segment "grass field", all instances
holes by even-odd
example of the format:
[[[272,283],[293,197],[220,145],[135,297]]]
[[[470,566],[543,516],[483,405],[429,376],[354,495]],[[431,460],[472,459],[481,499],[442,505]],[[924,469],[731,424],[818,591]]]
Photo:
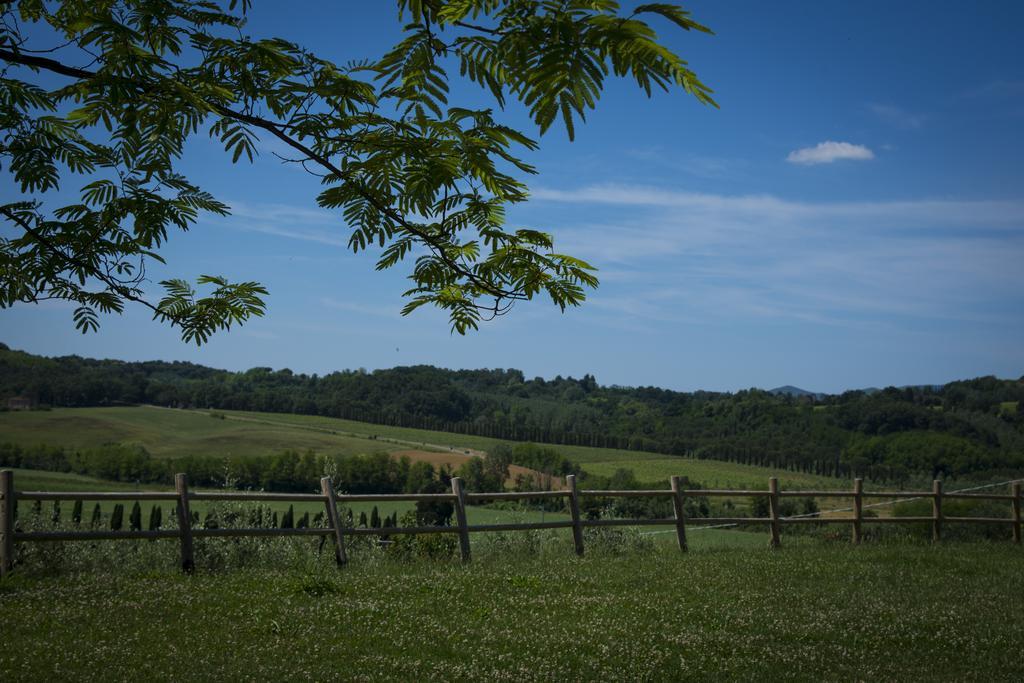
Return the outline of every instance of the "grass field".
[[[649,459],[588,462],[583,465],[587,471],[602,475],[610,475],[620,468],[632,469],[640,481],[667,481],[671,475],[684,475],[711,488],[756,489],[767,490],[769,477],[778,476],[783,487],[797,489],[838,489],[846,486],[852,489],[852,481],[847,484],[840,479],[796,472],[781,472],[768,468],[716,461],[664,456]]]
[[[0,413],[0,440],[27,445],[42,443],[71,447],[89,447],[111,442],[138,442],[155,456],[270,454],[289,449],[314,449],[319,452],[349,454],[433,449],[457,457],[469,452],[484,451],[502,442],[496,439],[380,425],[316,416],[233,411],[216,411],[227,419],[212,418],[208,412],[146,407],[126,408],[89,408]],[[851,484],[834,478],[711,460],[697,460],[644,452],[561,445],[552,445],[554,449],[582,465],[585,471],[607,475],[619,468],[632,469],[641,481],[664,482],[674,473],[708,485],[725,488],[766,488],[768,476],[777,476],[783,488],[841,488]]]
[[[711,680],[1021,680],[1024,676],[1024,612],[1013,607],[1024,590],[1024,552],[1010,544],[884,545],[800,545],[776,551],[737,549],[695,551],[683,556],[664,547],[617,555],[596,552],[575,559],[569,547],[538,557],[500,550],[479,554],[468,568],[446,561],[368,561],[339,571],[324,565],[181,575],[169,570],[112,568],[102,571],[40,577],[22,574],[0,582],[3,611],[0,680],[465,680]]]
[[[113,442],[140,443],[156,457],[177,457],[191,455],[270,455],[290,449],[302,451],[311,448],[320,452],[352,454],[400,450],[399,445],[281,425],[270,425],[213,418],[208,413],[150,407],[128,408],[60,408],[47,411],[0,412],[0,440],[27,445],[44,444],[75,448],[87,448]]]

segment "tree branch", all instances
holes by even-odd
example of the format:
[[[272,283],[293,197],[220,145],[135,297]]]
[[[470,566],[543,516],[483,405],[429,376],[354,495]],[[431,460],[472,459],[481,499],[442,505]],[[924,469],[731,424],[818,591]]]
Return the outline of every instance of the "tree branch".
[[[68,255],[44,235],[38,231],[27,221],[6,207],[0,207],[1,213],[24,230],[37,242],[54,255],[59,257],[69,265],[88,273],[105,284],[120,296],[128,300],[141,304],[163,318],[167,319],[173,325],[180,323],[177,318],[135,294],[129,289],[112,277],[80,260]]]
[[[419,238],[451,269],[488,294],[500,298],[526,300],[523,295],[496,287],[481,279],[448,256],[442,244],[430,234],[416,228],[402,216],[377,200],[373,194],[360,187],[358,183],[346,178],[346,174],[327,159],[283,131],[279,123],[241,112],[235,111],[219,103],[205,101],[211,109],[221,115],[267,131],[289,146],[305,155],[339,178],[355,185],[357,192],[380,212],[395,220],[403,229]],[[23,54],[16,47],[12,50],[0,47],[0,57],[8,62],[41,69],[78,79],[93,79],[98,73],[66,65],[54,59]]]

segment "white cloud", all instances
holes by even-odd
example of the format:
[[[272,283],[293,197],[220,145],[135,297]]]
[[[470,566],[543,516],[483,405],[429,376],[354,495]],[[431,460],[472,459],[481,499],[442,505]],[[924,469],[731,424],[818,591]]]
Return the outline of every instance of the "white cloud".
[[[246,223],[232,223],[233,226],[246,231],[262,233],[297,240],[322,244],[342,248],[347,247],[347,239],[317,232],[302,230],[283,229],[274,225],[251,222]]]
[[[238,200],[226,200],[231,212],[227,217],[204,216],[204,222],[209,225],[225,226],[234,229],[346,249],[350,232],[339,212],[333,212],[315,207],[273,203],[255,203]]]
[[[867,108],[882,121],[898,128],[911,129],[918,129],[923,126],[928,117],[922,114],[916,114],[905,110],[898,106],[878,103],[870,103]]]
[[[804,148],[792,151],[786,158],[787,162],[805,165],[814,165],[834,162],[838,160],[869,160],[874,158],[873,151],[862,145],[857,145],[846,142],[824,141],[813,147]]]
[[[1019,229],[1024,221],[1024,201],[919,199],[891,201],[827,202],[793,201],[766,194],[754,195],[725,195],[676,191],[672,189],[614,184],[600,184],[573,190],[533,189],[531,199],[558,202],[668,208],[700,218],[703,222],[720,224],[725,221],[735,224],[743,223],[755,226],[771,226],[785,222],[792,226],[819,219],[844,220],[860,224],[883,226],[887,229],[954,226],[981,226],[992,229]],[[651,248],[662,248],[661,238],[645,231]]]
[[[1024,80],[994,80],[983,85],[969,90],[962,94],[963,97],[970,98],[985,98],[1000,99],[1013,98],[1024,96]]]
[[[377,306],[340,300],[328,297],[323,297],[319,300],[322,306],[336,310],[357,314],[361,316],[372,316],[396,319],[399,319],[398,308],[394,302],[389,302],[390,306]]]
[[[921,199],[889,201],[801,202],[769,195],[735,196],[678,192],[662,188],[601,185],[566,191],[539,190],[533,198],[551,202],[589,204],[600,207],[556,231],[558,249],[588,260],[599,267],[612,266],[611,277],[602,277],[603,287],[593,298],[593,309],[641,323],[662,320],[734,321],[754,318],[883,329],[910,319],[1007,323],[996,312],[1008,302],[1021,299],[1011,288],[1024,258],[1024,201]]]

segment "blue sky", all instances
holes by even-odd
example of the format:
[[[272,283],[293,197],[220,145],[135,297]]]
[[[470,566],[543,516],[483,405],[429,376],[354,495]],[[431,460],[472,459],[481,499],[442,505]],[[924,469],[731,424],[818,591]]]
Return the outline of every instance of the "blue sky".
[[[594,374],[600,383],[722,390],[792,384],[823,392],[870,386],[935,383],[988,374],[1018,378],[1024,371],[1024,51],[1021,47],[1022,2],[700,2],[686,4],[716,35],[693,35],[656,23],[668,41],[715,91],[721,110],[703,107],[681,92],[646,99],[629,82],[612,82],[572,144],[559,129],[542,137],[540,152],[525,155],[541,172],[529,181],[534,198],[510,213],[510,223],[553,232],[560,250],[588,259],[600,268],[601,286],[583,307],[563,314],[543,300],[524,305],[466,337],[452,336],[443,313],[422,311],[401,319],[404,270],[374,273],[372,257],[345,251],[348,230],[340,216],[315,208],[316,180],[276,160],[269,141],[255,164],[234,165],[211,141],[200,137],[191,147],[182,170],[235,209],[231,218],[205,217],[192,232],[175,236],[165,253],[170,264],[153,278],[211,273],[263,281],[271,291],[268,316],[195,349],[137,308],[104,320],[100,333],[82,337],[71,326],[71,307],[53,304],[0,311],[0,342],[45,355],[71,354],[128,359],[178,359],[233,369],[262,365],[311,372],[427,363],[447,367],[517,367],[531,376]],[[338,62],[381,54],[399,35],[393,6],[383,3],[255,3],[249,31],[293,39]],[[486,99],[473,87],[455,85],[452,103],[482,104]],[[502,115],[510,124],[530,130],[523,113],[514,106]]]

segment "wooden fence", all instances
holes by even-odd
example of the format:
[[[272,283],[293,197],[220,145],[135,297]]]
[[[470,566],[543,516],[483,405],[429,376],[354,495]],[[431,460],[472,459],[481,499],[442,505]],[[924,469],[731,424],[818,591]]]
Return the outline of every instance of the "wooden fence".
[[[337,564],[347,564],[346,536],[450,533],[458,535],[462,562],[471,560],[470,533],[571,528],[576,554],[584,554],[584,527],[674,525],[680,551],[687,551],[687,525],[767,524],[771,548],[780,547],[782,524],[850,524],[853,543],[861,543],[863,524],[896,523],[930,523],[933,541],[940,541],[944,523],[973,523],[1011,526],[1013,542],[1021,543],[1021,481],[1012,482],[1012,494],[943,492],[942,481],[934,481],[932,492],[865,492],[861,478],[854,481],[853,491],[779,490],[777,478],[770,478],[768,490],[681,489],[679,476],[671,476],[668,490],[578,490],[574,475],[567,476],[565,491],[467,493],[460,478],[451,479],[451,493],[349,495],[336,493],[329,477],[321,479],[321,494],[226,492],[190,491],[185,473],[175,476],[175,492],[65,492],[15,491],[13,471],[2,470],[0,476],[0,574],[6,575],[13,569],[14,543],[27,542],[123,539],[179,539],[181,551],[181,569],[186,572],[194,571],[193,538],[219,537],[316,535],[332,537]],[[171,530],[16,531],[14,521],[18,500],[121,501],[175,501],[179,528]],[[327,528],[192,528],[191,501],[286,502],[318,502],[325,505]],[[455,509],[455,526],[344,528],[338,509],[339,503],[400,501],[451,502]],[[501,500],[567,498],[571,520],[565,521],[471,525],[467,523],[466,505]],[[673,517],[649,519],[581,519],[580,502],[584,497],[603,498],[632,497],[660,497],[672,500]],[[769,517],[719,517],[686,519],[684,503],[688,497],[767,497]],[[852,517],[797,516],[785,517],[780,514],[782,497],[852,498]],[[932,499],[932,515],[915,517],[865,517],[863,500],[868,499]],[[953,499],[1008,501],[1010,517],[959,517],[943,515],[943,501]]]

